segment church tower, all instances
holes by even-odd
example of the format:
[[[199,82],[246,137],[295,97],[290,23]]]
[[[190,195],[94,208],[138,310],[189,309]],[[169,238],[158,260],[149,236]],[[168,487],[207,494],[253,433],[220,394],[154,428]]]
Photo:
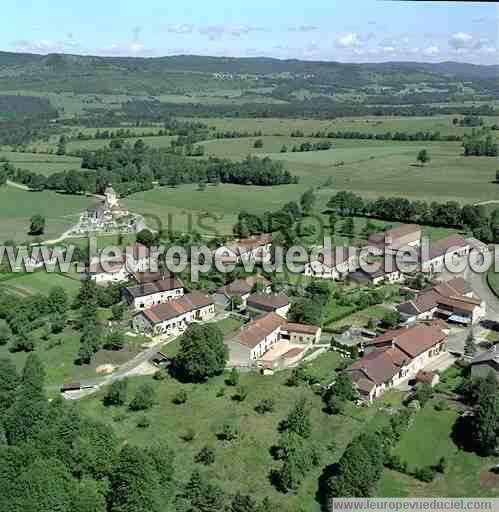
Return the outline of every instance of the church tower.
[[[110,184],[106,189],[105,192],[106,204],[106,208],[110,209],[118,205],[118,198],[116,193]]]

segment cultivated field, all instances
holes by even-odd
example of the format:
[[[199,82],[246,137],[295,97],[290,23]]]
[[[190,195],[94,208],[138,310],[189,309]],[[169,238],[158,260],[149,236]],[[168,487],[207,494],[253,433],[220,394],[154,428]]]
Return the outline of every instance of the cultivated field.
[[[16,167],[47,176],[52,174],[69,170],[76,170],[81,168],[81,159],[75,157],[23,152],[17,152],[2,150],[0,148],[0,158],[5,158]],[[56,144],[53,145],[55,149]]]

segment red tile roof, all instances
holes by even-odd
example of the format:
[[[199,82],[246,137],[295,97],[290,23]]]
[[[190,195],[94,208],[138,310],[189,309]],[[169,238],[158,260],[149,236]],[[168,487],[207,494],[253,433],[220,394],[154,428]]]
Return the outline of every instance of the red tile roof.
[[[380,385],[394,377],[400,370],[400,369],[410,361],[409,357],[396,348],[386,348],[374,350],[347,368],[347,372],[354,372],[353,378],[356,372],[361,372],[362,378],[366,378],[377,385]],[[358,373],[357,376],[360,377]]]
[[[180,316],[188,312],[207,307],[214,304],[213,299],[208,296],[198,292],[194,292],[189,294],[188,294],[179,299],[169,301],[169,302],[157,305],[143,311],[138,315],[143,315],[154,325]]]
[[[309,334],[315,335],[319,329],[319,326],[304,324],[287,322],[283,326],[283,330],[290,332]]]
[[[285,319],[276,313],[271,312],[257,318],[245,325],[227,340],[233,341],[252,349],[256,347],[260,343],[268,336],[281,327],[285,323]]]
[[[465,238],[458,234],[454,234],[430,244],[429,249],[429,260],[431,260],[443,256],[451,247],[463,248],[469,245],[466,241]]]
[[[382,335],[367,342],[366,346],[374,347],[386,345],[387,342],[391,342],[393,346],[400,350],[412,358],[414,358],[440,343],[446,338],[446,334],[439,328],[433,325],[417,324],[410,326],[395,330],[389,331]]]
[[[371,245],[379,247],[384,247],[386,238],[392,238],[391,246],[395,249],[399,248],[407,242],[402,243],[400,239],[409,235],[413,235],[410,241],[418,241],[421,237],[421,229],[419,226],[410,224],[404,224],[388,230],[370,235],[367,242]]]
[[[290,302],[288,297],[283,293],[256,293],[249,296],[247,300],[247,305],[251,307],[265,311],[274,311],[278,309],[289,305]]]
[[[126,288],[126,290],[132,297],[137,298],[144,297],[158,293],[178,289],[182,289],[184,286],[181,280],[173,276],[169,276],[154,282],[149,282],[144,284],[140,284],[135,286]]]
[[[253,275],[238,279],[227,285],[218,289],[216,293],[228,295],[228,297],[239,296],[243,296],[249,294],[252,290],[255,284],[260,284],[265,287],[269,287],[271,283],[264,277],[260,275]]]

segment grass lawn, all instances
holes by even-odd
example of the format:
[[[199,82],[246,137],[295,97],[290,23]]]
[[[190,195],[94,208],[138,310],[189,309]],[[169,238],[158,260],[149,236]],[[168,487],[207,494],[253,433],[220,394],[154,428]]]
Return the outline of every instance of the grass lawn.
[[[284,385],[289,373],[283,372],[271,377],[265,377],[252,373],[242,373],[239,382],[250,390],[246,400],[241,403],[232,401],[235,389],[224,385],[224,375],[213,379],[207,383],[198,385],[181,384],[171,378],[158,383],[151,379],[139,378],[130,380],[131,396],[138,385],[146,380],[157,390],[158,404],[145,414],[152,425],[147,429],[137,428],[136,424],[141,414],[128,413],[125,408],[105,408],[102,403],[102,394],[80,401],[78,406],[87,413],[111,424],[121,439],[132,444],[149,445],[157,439],[165,440],[179,456],[176,462],[176,478],[186,481],[196,466],[193,461],[195,454],[205,445],[214,446],[216,453],[216,462],[208,468],[199,468],[228,493],[240,492],[254,494],[255,488],[259,497],[270,496],[283,512],[295,512],[299,510],[319,512],[320,508],[314,499],[317,488],[317,481],[324,466],[337,460],[346,444],[361,431],[376,413],[374,409],[358,409],[356,415],[338,416],[328,416],[322,410],[321,399],[306,387],[291,388]],[[277,492],[269,482],[269,471],[279,465],[271,457],[269,450],[278,440],[277,428],[280,421],[285,418],[296,399],[305,396],[311,406],[312,426],[312,439],[324,447],[322,467],[310,472],[297,493],[285,495]],[[232,422],[238,425],[241,431],[241,440],[231,443],[218,442],[215,434],[222,423]],[[275,412],[261,416],[254,411],[254,406],[264,398],[273,398],[275,402]],[[172,403],[173,398],[182,388],[190,395],[187,403],[179,406]],[[190,429],[194,429],[196,436],[192,442],[186,443],[180,437]],[[332,454],[326,450],[329,440],[334,441],[338,447]],[[217,398],[217,392],[225,387],[225,396]]]
[[[450,497],[491,496],[497,496],[499,489],[499,477],[493,475],[489,470],[496,462],[491,458],[481,458],[472,453],[462,451],[452,442],[451,435],[453,426],[458,414],[455,410],[436,411],[430,402],[418,413],[414,422],[410,429],[403,434],[395,450],[402,460],[407,461],[410,470],[420,467],[437,463],[440,457],[446,457],[448,465],[445,474],[437,476],[433,482],[427,484],[420,482],[409,476],[385,470],[376,494],[380,496],[446,496]]]
[[[4,185],[0,190],[0,241],[11,239],[18,241],[24,241],[30,238],[28,233],[31,217],[36,214],[44,216],[46,220],[46,226],[44,235],[45,239],[55,238],[79,220],[80,213],[91,204],[92,199],[82,196],[76,196],[59,194],[52,191],[30,192]]]
[[[67,152],[71,153],[75,151],[86,149],[91,151],[107,147],[108,147],[112,139],[100,139],[96,140],[84,140],[70,141],[67,145]],[[146,145],[152,148],[167,148],[171,147],[171,141],[176,139],[176,136],[149,136],[145,137],[137,137],[125,138],[124,140],[132,146],[134,145],[136,141],[140,139],[143,140]],[[143,131],[148,131],[144,127]]]
[[[377,320],[381,320],[389,310],[386,306],[380,305],[375,305],[354,313],[337,321],[333,321],[329,323],[329,327],[337,328],[345,325],[349,325],[358,327],[365,326],[370,319]],[[345,306],[338,306],[338,310],[340,313]]]

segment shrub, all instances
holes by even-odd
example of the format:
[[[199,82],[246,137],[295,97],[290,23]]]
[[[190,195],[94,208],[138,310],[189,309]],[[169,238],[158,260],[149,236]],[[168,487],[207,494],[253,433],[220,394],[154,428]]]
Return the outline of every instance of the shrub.
[[[139,387],[132,401],[129,406],[129,410],[136,411],[146,410],[150,408],[154,405],[156,399],[156,395],[155,391],[150,384],[145,383]]]
[[[181,437],[181,438],[184,442],[189,443],[193,441],[195,439],[196,435],[195,431],[191,428],[190,428],[186,430],[186,431]]]
[[[206,446],[204,446],[196,455],[194,459],[195,462],[207,466],[213,464],[215,461],[215,452],[213,448]]]
[[[233,368],[230,373],[228,378],[226,380],[226,384],[234,387],[238,385],[239,383],[239,373],[237,369]]]
[[[137,423],[137,427],[140,428],[144,429],[149,427],[150,425],[150,420],[146,417],[148,416],[142,416]]]
[[[158,369],[153,376],[153,379],[158,381],[162,381],[166,379],[167,377],[167,373],[162,369]]]
[[[220,398],[221,397],[225,396],[225,388],[220,388],[217,392],[216,397]]]
[[[224,423],[221,427],[217,433],[218,439],[224,441],[233,441],[238,439],[240,435],[239,429],[236,425],[229,423]]]
[[[255,408],[255,411],[260,414],[265,414],[268,412],[273,412],[275,408],[275,401],[272,399],[264,399],[259,402]]]
[[[444,411],[449,409],[449,405],[447,401],[443,400],[438,400],[440,401],[436,402],[434,406],[435,410],[440,411]]]
[[[173,398],[172,402],[175,404],[180,405],[186,403],[188,399],[188,395],[186,391],[184,390],[180,390]]]
[[[433,481],[435,477],[435,469],[430,466],[429,466],[417,469],[414,473],[414,477],[423,482],[424,482],[428,483]]]
[[[245,386],[239,386],[236,393],[233,397],[233,399],[239,402],[243,402],[247,397],[249,392],[248,388]]]

